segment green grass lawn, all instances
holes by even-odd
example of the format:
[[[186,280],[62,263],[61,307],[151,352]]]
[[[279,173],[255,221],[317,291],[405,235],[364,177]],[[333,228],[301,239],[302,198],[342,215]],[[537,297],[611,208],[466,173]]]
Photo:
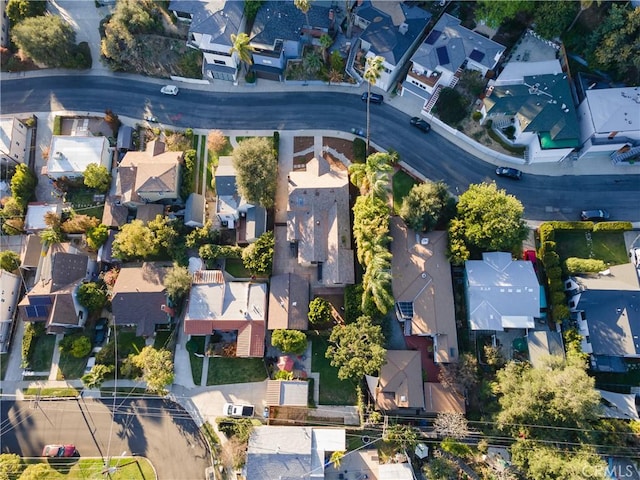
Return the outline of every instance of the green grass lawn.
[[[29,363],[29,368],[33,371],[45,371],[50,370],[51,366],[53,352],[55,345],[56,336],[44,334],[36,339],[36,343]]]
[[[193,381],[196,385],[200,385],[201,380],[202,376],[203,364],[204,359],[201,357],[199,357],[190,352],[189,355],[190,359],[190,363]],[[204,354],[205,342],[205,336],[192,336],[189,342],[196,344],[195,351],[200,354]]]
[[[138,353],[145,345],[145,338],[136,336],[135,328],[125,328],[118,329],[118,340],[117,338],[118,355],[120,359],[126,358],[131,353]]]
[[[69,354],[61,352],[59,363],[58,377],[57,380],[62,380],[77,379],[82,377],[84,373],[84,369],[87,363],[87,357],[76,358]]]
[[[590,247],[585,232],[571,231],[555,231],[555,240],[557,244],[557,250],[562,262],[570,257],[587,258],[593,258],[602,260],[609,265],[617,265],[627,263],[628,259],[623,233],[617,232],[590,232],[592,241]]]
[[[399,214],[403,199],[409,192],[414,185],[418,182],[412,177],[403,171],[400,170],[393,175],[392,180],[393,199],[394,211],[395,214]]]
[[[225,270],[231,275],[236,278],[251,278],[251,272],[247,270],[244,266],[242,259],[232,259],[226,259],[225,264]]]
[[[51,465],[51,470],[47,474],[46,478],[49,480],[82,480],[96,478],[104,478],[102,471],[104,467],[102,460],[98,458],[94,459],[85,459],[72,458],[68,459],[60,459]],[[112,480],[156,480],[155,472],[151,464],[146,458],[138,457],[124,457],[110,459],[110,466],[117,466],[117,471],[109,476]],[[47,463],[46,461],[32,460],[24,461],[25,467],[30,464]]]
[[[171,350],[173,346],[174,334],[174,329],[166,331],[162,330],[157,332],[154,341],[154,348],[159,349],[163,348]]]
[[[28,388],[23,391],[25,396],[34,396],[39,395],[43,397],[76,397],[79,391],[74,388],[68,387],[61,387],[59,388]]]
[[[66,200],[73,205],[74,210],[81,214],[92,216],[101,219],[104,207],[103,204],[96,205],[93,200],[93,196],[96,192],[84,189],[79,189],[73,190],[72,188],[66,195]]]
[[[251,382],[258,382],[264,380],[267,376],[267,374],[263,359],[259,358],[242,358],[212,357],[209,360],[207,381],[207,385],[216,385]]]
[[[328,341],[324,338],[314,335],[309,337],[312,343],[312,371],[320,373],[319,386],[319,403],[322,405],[355,405],[357,401],[355,385],[352,381],[344,381],[338,379],[338,369],[330,365],[330,360],[325,357],[325,353],[328,346]]]

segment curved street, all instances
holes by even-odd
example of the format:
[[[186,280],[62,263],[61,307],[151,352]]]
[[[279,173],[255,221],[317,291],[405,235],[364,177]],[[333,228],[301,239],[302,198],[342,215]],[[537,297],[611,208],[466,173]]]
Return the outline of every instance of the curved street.
[[[159,93],[162,83],[154,79],[144,81],[116,75],[104,76],[82,74],[8,79],[2,81],[2,114],[52,111],[101,112],[109,108],[121,116],[141,119],[145,111],[155,115],[162,124],[183,128],[214,128],[222,130],[334,130],[348,132],[354,127],[364,128],[366,124],[364,105],[356,91],[352,94],[337,90],[283,92],[279,91],[247,93],[248,87],[236,93],[212,91],[206,86],[181,85],[179,96],[166,96]],[[640,183],[636,175],[575,175],[553,176],[525,174],[521,181],[497,178],[494,173],[494,167],[458,147],[433,131],[426,135],[409,125],[409,115],[386,104],[371,106],[371,141],[385,149],[396,150],[407,165],[427,178],[446,181],[452,191],[463,192],[470,183],[495,180],[499,186],[518,197],[525,206],[525,216],[529,221],[558,220],[577,220],[581,209],[604,208],[609,210],[613,220],[640,221]]]

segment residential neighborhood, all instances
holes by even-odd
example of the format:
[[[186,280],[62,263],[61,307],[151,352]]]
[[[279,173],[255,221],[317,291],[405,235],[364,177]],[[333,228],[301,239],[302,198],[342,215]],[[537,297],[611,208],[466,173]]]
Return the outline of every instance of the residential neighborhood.
[[[227,480],[325,479],[329,480],[572,479],[640,479],[640,64],[640,4],[634,2],[331,0],[100,0],[95,2],[2,0],[0,106],[0,406],[1,412],[0,477],[9,479],[152,478]]]

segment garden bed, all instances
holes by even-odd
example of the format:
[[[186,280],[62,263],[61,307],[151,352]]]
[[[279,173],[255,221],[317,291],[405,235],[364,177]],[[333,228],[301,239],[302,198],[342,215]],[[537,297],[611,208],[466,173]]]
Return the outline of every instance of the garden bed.
[[[294,170],[298,167],[304,165],[314,157],[315,153],[314,149],[315,141],[314,137],[294,137],[294,153],[293,160]]]

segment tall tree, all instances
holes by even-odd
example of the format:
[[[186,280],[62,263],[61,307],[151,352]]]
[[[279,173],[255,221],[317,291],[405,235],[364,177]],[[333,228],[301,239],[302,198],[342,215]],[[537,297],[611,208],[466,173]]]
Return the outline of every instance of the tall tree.
[[[533,11],[537,6],[538,2],[527,0],[508,0],[504,1],[484,0],[478,2],[479,7],[475,15],[476,19],[484,20],[491,28],[498,28],[503,22],[514,18],[520,13],[528,13]]]
[[[364,73],[364,78],[367,82],[367,93],[368,93],[366,105],[367,109],[366,122],[366,154],[370,154],[370,106],[371,88],[372,84],[375,84],[380,77],[383,69],[384,58],[380,56],[376,56],[372,57],[367,57]]]
[[[311,25],[309,21],[308,12],[310,9],[312,0],[294,0],[294,4],[298,10],[299,10],[305,15],[306,25],[310,31],[311,27]]]
[[[151,346],[146,346],[137,354],[131,354],[125,362],[142,371],[141,380],[146,382],[148,391],[152,392],[163,393],[166,391],[166,387],[172,383],[174,379],[174,369],[171,352],[162,348],[158,350]]]
[[[371,195],[384,201],[388,200],[387,199],[389,184],[389,173],[393,171],[391,164],[391,156],[387,153],[378,152],[370,155],[366,158],[365,163],[352,163],[349,168],[351,183],[360,188],[361,195]]]
[[[1,252],[0,253],[0,269],[4,270],[8,272],[12,272],[18,269],[21,263],[20,256],[16,253],[10,250],[6,250]]]
[[[599,37],[593,56],[598,67],[614,71],[619,78],[629,77],[632,82],[637,83],[640,79],[640,8],[632,8],[623,5],[613,4],[607,17],[594,35]],[[635,70],[634,74],[629,73],[631,68]]]
[[[276,190],[278,161],[274,149],[272,139],[265,137],[253,137],[241,141],[233,151],[233,163],[237,173],[237,182],[238,192],[251,204],[264,206],[266,208],[272,207],[274,203]]]
[[[458,204],[456,218],[460,221],[452,224],[449,230],[456,228],[455,235],[461,238],[472,255],[487,251],[500,251],[521,252],[522,242],[526,237],[528,230],[523,218],[524,208],[519,200],[502,189],[498,189],[495,183],[472,184],[467,191],[460,195]],[[454,263],[460,263],[460,259],[453,258]]]
[[[192,278],[187,268],[174,263],[173,267],[167,271],[164,281],[164,285],[171,300],[176,302],[183,298],[189,291],[191,287]]]
[[[558,37],[566,31],[572,20],[575,16],[575,12],[579,9],[576,1],[566,1],[544,2],[539,2],[536,7],[534,13],[535,31],[544,38],[552,40]]]
[[[367,266],[362,280],[363,288],[362,307],[364,310],[368,301],[372,300],[380,312],[384,315],[394,306],[394,300],[391,288],[392,275],[391,274],[391,263],[390,259],[391,255],[387,250],[373,256]]]
[[[330,35],[326,34],[324,34],[320,37],[319,42],[322,49],[322,53],[324,62],[327,62],[328,54],[328,50],[331,46],[333,43],[333,39]]]
[[[133,259],[143,259],[158,253],[159,247],[156,242],[153,233],[149,228],[145,226],[142,220],[136,219],[122,226],[121,231],[115,237],[113,244],[113,255],[117,258],[124,260]]]
[[[109,189],[111,182],[111,176],[108,169],[104,166],[96,163],[90,163],[86,168],[84,175],[84,182],[85,186],[95,189],[103,194]]]
[[[28,18],[12,28],[11,33],[12,38],[18,48],[27,56],[36,62],[55,68],[65,66],[69,59],[73,54],[75,46],[75,33],[72,27],[59,16],[53,15],[48,15]]]
[[[253,63],[252,52],[255,50],[253,46],[250,45],[250,40],[249,36],[245,33],[238,34],[231,34],[231,40],[232,46],[229,53],[237,55],[241,62],[241,64],[245,66],[245,71]]]
[[[261,274],[270,274],[272,269],[275,243],[273,231],[268,231],[260,236],[257,240],[245,248],[242,254],[243,263],[246,269],[254,273]]]
[[[95,312],[101,310],[106,303],[107,299],[107,293],[103,285],[96,282],[82,283],[78,289],[77,297],[80,304],[91,312]]]
[[[435,182],[428,181],[413,186],[408,195],[404,198],[400,211],[400,215],[409,227],[417,231],[423,231],[428,232],[445,223],[452,217],[455,212],[455,202],[449,193],[444,182]]]
[[[378,373],[386,358],[386,351],[383,346],[384,338],[380,325],[373,325],[369,317],[361,316],[354,323],[333,328],[330,337],[331,345],[327,348],[326,357],[331,360],[331,365],[339,368],[338,376],[341,380],[350,379],[357,381],[361,380],[365,375],[372,375]]]
[[[47,3],[42,1],[20,0],[8,0],[6,3],[6,14],[12,25],[16,26],[18,24],[23,20],[27,18],[45,15],[46,11]]]
[[[28,202],[34,196],[37,183],[37,179],[27,165],[23,164],[16,165],[15,171],[11,179],[10,185],[12,196],[21,208],[25,209]]]
[[[503,369],[497,372],[497,389],[501,410],[496,418],[499,429],[508,431],[516,438],[523,434],[528,438],[537,438],[546,440],[577,441],[583,429],[588,428],[590,423],[597,419],[600,397],[594,386],[594,379],[586,373],[585,364],[579,359],[569,356],[565,362],[564,358],[549,356],[545,368],[533,368],[526,364],[511,362]],[[549,427],[567,427],[565,428],[547,428]]]

